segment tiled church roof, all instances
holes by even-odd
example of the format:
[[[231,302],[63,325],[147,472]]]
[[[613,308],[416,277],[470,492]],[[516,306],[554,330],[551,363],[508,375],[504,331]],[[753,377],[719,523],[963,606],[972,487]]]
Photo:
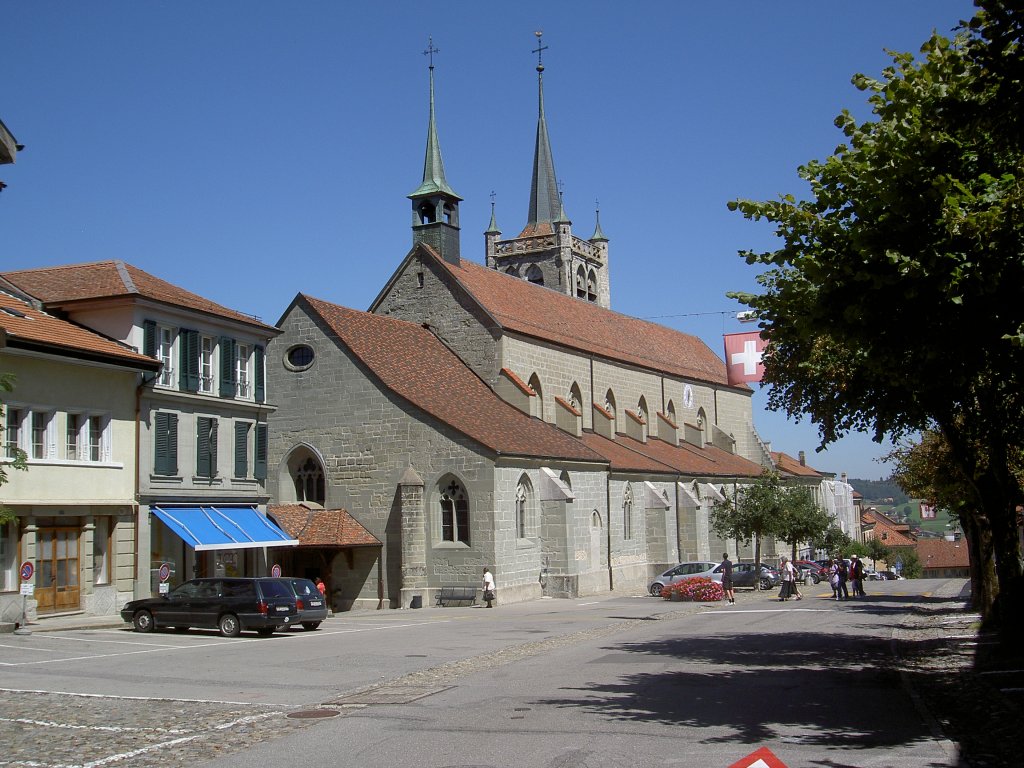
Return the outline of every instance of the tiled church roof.
[[[822,474],[805,464],[801,464],[799,460],[792,457],[782,452],[772,452],[771,455],[779,472],[790,475],[820,479]]]
[[[36,348],[72,357],[105,360],[109,362],[139,368],[154,370],[159,369],[159,362],[153,358],[140,354],[131,348],[73,323],[55,317],[10,294],[0,291],[0,328],[5,332],[8,345],[13,348]]]
[[[248,324],[266,330],[277,330],[253,317],[227,308],[172,284],[120,260],[49,267],[0,273],[14,285],[49,306],[65,307],[76,302],[136,295],[160,302]]]
[[[455,265],[438,258],[430,248],[424,245],[419,253],[429,253],[504,330],[530,336],[573,349],[676,376],[727,386],[726,365],[701,339],[658,324],[621,314],[502,273],[467,260]]]
[[[429,415],[498,454],[602,462],[602,458],[570,435],[553,426],[525,414],[498,397],[483,381],[429,331],[413,323],[385,316],[369,314],[301,295],[296,300],[305,304],[313,314],[319,316],[344,345],[390,390]]]
[[[288,535],[300,542],[299,546],[337,547],[366,546],[380,546],[381,542],[344,509],[314,509],[301,504],[268,505],[268,512]]]

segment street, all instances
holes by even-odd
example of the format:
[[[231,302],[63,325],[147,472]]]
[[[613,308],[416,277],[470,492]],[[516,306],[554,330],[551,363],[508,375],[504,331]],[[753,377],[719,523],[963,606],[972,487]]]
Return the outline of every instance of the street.
[[[210,632],[138,634],[118,628],[0,636],[0,736],[6,746],[0,765],[46,768],[119,764],[138,766],[208,765],[214,768],[270,766],[297,759],[308,765],[404,766],[694,766],[724,768],[760,746],[767,746],[789,767],[957,766],[956,746],[943,738],[902,681],[892,641],[915,620],[913,606],[958,594],[963,580],[869,582],[866,600],[836,603],[825,585],[805,587],[805,600],[780,603],[769,594],[738,591],[736,606],[675,603],[645,596],[540,601],[510,606],[349,613],[329,619],[319,630],[227,639]]]

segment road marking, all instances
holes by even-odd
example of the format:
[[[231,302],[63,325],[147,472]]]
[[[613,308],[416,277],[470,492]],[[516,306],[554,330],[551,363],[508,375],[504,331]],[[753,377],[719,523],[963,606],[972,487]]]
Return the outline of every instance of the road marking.
[[[581,607],[586,606],[598,604],[602,603],[604,601],[593,601],[591,602],[581,603],[577,604],[577,607]]]
[[[293,709],[302,705],[284,704],[277,704],[265,702],[238,701],[199,699],[160,697],[134,696],[43,690],[0,688],[0,692],[9,693],[24,693],[61,695],[71,697],[154,702],[171,702],[217,704],[232,706],[254,706]]]
[[[724,616],[745,613],[781,613],[804,612],[832,612],[832,609],[816,608],[768,608],[764,609],[742,609],[726,611],[701,611],[694,615],[707,615]]]
[[[59,728],[75,730],[86,730],[122,733],[147,731],[174,734],[191,733],[189,729],[172,729],[162,728],[110,726],[73,724],[50,721],[35,720],[27,718],[0,718],[0,722],[4,722],[38,726],[49,728]]]

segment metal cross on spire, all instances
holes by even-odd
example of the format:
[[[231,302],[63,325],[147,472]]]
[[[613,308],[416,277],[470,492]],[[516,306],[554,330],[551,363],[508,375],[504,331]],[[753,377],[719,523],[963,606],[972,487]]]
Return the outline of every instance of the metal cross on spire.
[[[422,54],[429,57],[429,67],[431,70],[434,68],[433,61],[433,55],[441,51],[433,45],[432,36],[428,37],[428,47]]]
[[[531,52],[538,54],[538,59],[537,72],[544,72],[544,67],[542,61],[542,55],[543,51],[548,49],[548,46],[543,45],[542,38],[543,32],[542,30],[538,30],[534,33],[538,41],[538,48]]]

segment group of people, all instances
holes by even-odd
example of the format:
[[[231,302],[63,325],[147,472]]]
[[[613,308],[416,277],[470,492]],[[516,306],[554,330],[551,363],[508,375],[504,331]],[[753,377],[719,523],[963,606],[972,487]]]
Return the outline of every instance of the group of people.
[[[831,559],[828,568],[830,584],[833,591],[833,598],[838,601],[851,599],[851,590],[854,598],[867,596],[863,589],[864,573],[864,566],[855,553],[848,562],[842,559]]]
[[[857,555],[852,555],[850,560],[832,559],[827,567],[829,579],[835,600],[848,600],[852,591],[853,597],[866,597],[863,587],[864,575],[864,567]],[[799,590],[797,569],[788,557],[782,557],[780,569],[781,585],[778,601],[786,601],[792,598],[800,601],[803,596]],[[729,558],[728,553],[722,553],[723,560],[720,566],[722,575],[722,587],[728,605],[736,604],[732,579],[733,564]]]

